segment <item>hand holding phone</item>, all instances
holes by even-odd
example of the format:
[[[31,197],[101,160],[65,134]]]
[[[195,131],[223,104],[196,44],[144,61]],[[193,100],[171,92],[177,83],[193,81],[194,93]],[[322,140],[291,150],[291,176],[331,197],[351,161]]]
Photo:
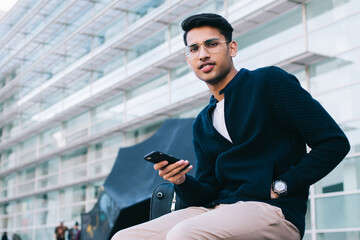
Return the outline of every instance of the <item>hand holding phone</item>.
[[[154,151],[145,155],[144,158],[145,160],[150,162],[155,163],[154,168],[154,169],[159,171],[159,175],[165,179],[163,180],[166,180],[175,184],[181,184],[185,181],[186,177],[186,173],[188,173],[192,168],[192,167],[188,161],[183,161],[188,164],[184,167],[182,167],[183,163],[173,166],[175,167],[166,168],[168,165],[173,164],[181,160],[170,155],[158,151]],[[159,166],[155,164],[159,163],[163,161],[167,161],[169,163],[165,166]]]

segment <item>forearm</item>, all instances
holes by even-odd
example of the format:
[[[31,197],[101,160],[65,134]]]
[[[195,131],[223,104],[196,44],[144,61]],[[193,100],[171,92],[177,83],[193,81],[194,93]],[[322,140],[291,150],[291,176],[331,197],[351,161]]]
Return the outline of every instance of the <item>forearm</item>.
[[[321,143],[321,145],[314,147],[309,153],[305,154],[301,161],[296,165],[291,167],[286,173],[282,174],[279,178],[287,182],[288,188],[289,193],[296,191],[296,189],[310,186],[324,177],[329,173],[339,164],[349,151],[349,144],[347,139],[344,135],[344,137],[340,137],[329,139],[325,142]]]
[[[287,182],[289,192],[295,191],[299,187],[307,187],[324,177],[340,163],[349,151],[350,145],[344,133],[337,124],[321,105],[321,104],[311,97],[311,95],[302,88],[295,77],[277,68],[272,68],[268,75],[268,84],[270,96],[278,120],[286,131],[290,133],[298,136],[311,148],[310,152],[305,154],[300,161],[279,177]]]

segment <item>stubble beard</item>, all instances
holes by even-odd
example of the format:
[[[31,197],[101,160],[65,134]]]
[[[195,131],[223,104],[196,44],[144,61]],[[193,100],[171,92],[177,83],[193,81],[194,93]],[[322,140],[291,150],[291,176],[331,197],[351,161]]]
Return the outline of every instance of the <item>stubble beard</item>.
[[[218,84],[225,79],[226,76],[230,73],[232,68],[231,67],[230,65],[226,70],[219,73],[219,74],[212,78],[208,79],[201,78],[201,76],[198,76],[198,78],[205,82],[205,83],[213,86]]]

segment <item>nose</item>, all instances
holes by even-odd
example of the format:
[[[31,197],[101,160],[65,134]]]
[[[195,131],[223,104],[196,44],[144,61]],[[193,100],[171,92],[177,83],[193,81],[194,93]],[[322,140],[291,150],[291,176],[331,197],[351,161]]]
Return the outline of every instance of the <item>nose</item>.
[[[201,60],[205,60],[203,59],[209,58],[209,53],[207,49],[202,45],[201,45],[199,49],[199,59]]]

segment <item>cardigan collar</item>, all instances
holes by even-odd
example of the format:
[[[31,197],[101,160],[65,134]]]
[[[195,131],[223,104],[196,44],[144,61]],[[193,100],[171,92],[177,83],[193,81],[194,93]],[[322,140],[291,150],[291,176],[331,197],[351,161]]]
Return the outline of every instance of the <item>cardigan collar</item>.
[[[232,86],[238,81],[239,81],[246,70],[245,68],[241,68],[231,81],[221,90],[219,91],[220,95],[224,93],[229,89],[232,89]],[[218,101],[217,101],[213,95],[212,95],[210,99],[209,104],[211,106],[215,106]]]

